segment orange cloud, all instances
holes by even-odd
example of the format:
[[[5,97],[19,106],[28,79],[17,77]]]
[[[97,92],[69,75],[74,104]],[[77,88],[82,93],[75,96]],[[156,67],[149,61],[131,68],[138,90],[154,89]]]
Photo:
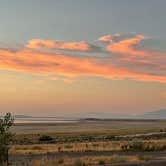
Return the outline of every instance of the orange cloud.
[[[166,92],[163,92],[161,95],[162,97],[166,99]]]
[[[107,49],[111,52],[114,53],[118,54],[122,54],[136,56],[146,56],[146,53],[144,51],[136,49],[135,48],[144,38],[144,36],[140,35],[139,35],[135,36],[135,37],[120,41],[120,42],[115,43],[108,45]]]
[[[114,42],[113,37],[116,37],[114,36],[109,35],[101,37],[98,39],[101,41],[108,42],[107,50],[111,52],[111,53],[120,54],[129,55],[138,56],[143,55],[143,56],[147,55],[144,51],[140,50],[138,50],[135,48],[143,39],[144,41],[144,36],[142,35],[137,35],[131,38],[126,39],[116,42]],[[121,35],[117,36],[117,37],[121,37],[119,36]]]
[[[84,51],[90,51],[91,49],[91,47],[88,43],[84,42],[64,42],[49,40],[33,39],[35,40],[30,40],[26,46],[26,47],[31,48],[42,48],[57,49],[69,50]]]
[[[112,36],[111,35],[107,35],[105,36],[101,36],[98,40],[100,41],[112,43],[113,41]]]
[[[122,36],[119,34],[115,34],[113,35],[108,35],[102,36],[97,40],[109,43],[113,43],[114,42],[114,38],[118,38]]]
[[[139,48],[138,46],[140,46],[140,42],[146,38],[142,35],[138,35],[130,34],[130,38],[128,34],[127,39],[126,36],[121,35],[117,34],[119,35],[110,35],[104,36],[99,38],[99,40],[107,43],[107,50],[113,54],[111,55],[119,55],[117,56],[113,56],[113,60],[116,65],[122,68],[126,69],[130,71],[147,74],[150,73],[155,75],[159,75],[164,76],[166,75],[166,63],[165,65],[166,59],[166,52],[153,51]]]
[[[16,51],[18,52],[14,52],[7,50],[0,50],[0,69],[15,71],[31,73],[36,74],[58,75],[68,77],[90,76],[94,76],[106,78],[111,79],[125,79],[125,78],[144,81],[153,81],[157,82],[166,83],[166,76],[150,74],[142,73],[144,72],[135,72],[131,70],[129,69],[131,68],[126,69],[119,67],[114,64],[105,63],[95,59],[77,56],[73,56],[60,54],[51,54],[39,51],[31,50],[27,49],[24,49],[20,50]]]

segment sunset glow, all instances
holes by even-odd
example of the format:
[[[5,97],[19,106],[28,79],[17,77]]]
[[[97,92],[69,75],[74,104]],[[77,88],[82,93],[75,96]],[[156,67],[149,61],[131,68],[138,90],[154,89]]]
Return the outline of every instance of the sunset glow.
[[[0,83],[0,105],[2,109],[2,113],[9,111],[18,114],[53,115],[67,115],[71,116],[80,115],[92,112],[103,113],[137,114],[165,108],[166,104],[166,50],[165,46],[166,40],[165,29],[160,28],[165,26],[165,9],[162,8],[166,3],[162,1],[161,5],[157,6],[155,0],[151,4],[150,10],[147,2],[130,2],[127,7],[123,1],[98,1],[94,4],[86,0],[79,3],[74,0],[65,3],[57,1],[48,0],[48,3],[43,1],[38,8],[39,1],[33,2],[31,0],[24,3],[17,1],[13,2],[3,2],[0,7],[1,22],[0,35],[1,40],[0,47],[0,72],[1,76]],[[6,6],[13,6],[8,9],[9,13],[6,13]],[[155,19],[151,22],[152,14]],[[164,11],[158,13],[153,11]],[[141,16],[146,14],[146,18]],[[148,16],[147,11],[151,12]],[[114,10],[118,8],[120,11]]]

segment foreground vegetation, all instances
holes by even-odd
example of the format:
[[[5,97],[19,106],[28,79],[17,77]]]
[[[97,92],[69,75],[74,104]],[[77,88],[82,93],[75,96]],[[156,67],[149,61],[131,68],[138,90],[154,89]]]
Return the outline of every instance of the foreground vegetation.
[[[59,152],[86,152],[105,151],[159,151],[166,150],[166,139],[156,140],[145,140],[145,141],[137,139],[134,139],[130,141],[112,141],[92,142],[85,142],[69,143],[45,144],[39,144],[19,145],[15,145],[11,146],[10,150],[10,154],[13,155],[17,154],[18,155],[38,154],[56,153]]]
[[[0,164],[2,165],[4,163],[8,165],[8,158],[9,152],[8,154],[10,142],[12,141],[12,136],[13,136],[9,130],[9,129],[13,124],[14,120],[11,114],[9,113],[8,113],[3,117],[5,118],[1,118],[0,121]]]
[[[137,155],[133,156],[127,156],[111,155],[113,156],[108,156],[90,157],[83,157],[79,159],[71,158],[67,157],[56,159],[49,160],[51,159],[49,159],[33,160],[28,163],[22,163],[23,166],[25,165],[32,166],[84,166],[97,165],[101,165],[117,163],[131,162],[135,162],[146,161],[151,160],[153,158],[150,156],[141,156]]]
[[[166,121],[162,120],[91,120],[81,120],[77,123],[61,124],[15,124],[9,132],[9,129],[13,123],[12,118],[8,118],[11,120],[10,126],[9,124],[4,133],[10,133],[11,136],[15,136],[11,139],[6,141],[5,146],[8,151],[9,148],[9,155],[12,159],[10,164],[16,166],[26,165],[27,166],[43,166],[47,165],[52,166],[56,165],[63,166],[74,166],[103,165],[109,163],[115,163],[137,161],[137,162],[142,161],[148,160],[155,159],[155,156],[145,155],[144,156],[144,152],[152,152],[165,151],[166,149]],[[77,153],[81,154],[79,161],[77,156],[73,155],[71,154]],[[113,154],[108,155],[102,152],[114,152]],[[101,152],[100,155],[94,156],[95,152]],[[119,155],[118,152],[124,152],[126,155]],[[23,160],[19,162],[19,156],[22,156]],[[85,155],[89,152],[91,152],[91,156]],[[70,157],[64,155],[70,152]],[[137,155],[137,152],[142,152],[141,155]],[[32,159],[26,158],[26,156],[31,156]],[[39,158],[33,158],[36,154]],[[16,134],[15,135],[11,134],[10,131]],[[127,155],[126,151],[131,153]],[[50,157],[52,153],[54,156]],[[46,132],[44,128],[47,128]],[[113,155],[115,153],[118,155]]]

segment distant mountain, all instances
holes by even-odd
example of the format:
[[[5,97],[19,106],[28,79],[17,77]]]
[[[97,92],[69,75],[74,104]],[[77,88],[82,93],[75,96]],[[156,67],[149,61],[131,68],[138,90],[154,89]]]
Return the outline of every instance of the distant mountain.
[[[150,119],[166,119],[166,109],[164,109],[162,110],[150,112],[137,116],[136,115],[137,118]]]
[[[132,115],[120,113],[110,112],[83,112],[76,114],[75,112],[74,117],[85,119],[92,119],[90,118],[95,119],[129,119],[133,117]]]
[[[40,116],[22,115],[14,115],[15,120],[16,119],[20,119],[37,118],[52,118],[69,119],[166,119],[166,109],[163,109],[161,110],[149,112],[143,114],[131,115],[133,114],[128,114],[108,112],[86,112],[76,113],[72,113],[68,115],[60,117],[54,116]],[[1,119],[4,116],[0,116]]]
[[[79,117],[87,119],[91,118],[98,119],[166,119],[166,109],[164,109],[162,110],[156,111],[144,113],[144,114],[135,115],[129,114],[112,113],[110,112],[88,112],[87,114],[87,112],[83,114],[83,113],[78,115],[78,117]]]

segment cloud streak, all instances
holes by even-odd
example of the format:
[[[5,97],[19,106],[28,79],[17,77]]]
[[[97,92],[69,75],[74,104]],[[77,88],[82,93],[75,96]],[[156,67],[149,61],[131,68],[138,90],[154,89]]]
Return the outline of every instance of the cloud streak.
[[[82,41],[83,42],[65,42],[57,41],[49,40],[33,39],[35,40],[30,40],[26,46],[26,47],[31,48],[41,48],[56,49],[70,50],[81,51],[89,51],[93,48],[90,47],[92,46],[87,43]]]
[[[96,58],[92,56],[91,58],[81,55],[71,55],[63,53],[51,53],[41,50],[35,49],[36,47],[25,46],[25,47],[14,52],[9,50],[0,49],[0,69],[6,70],[23,72],[27,73],[47,75],[56,76],[56,75],[65,77],[65,80],[71,80],[67,78],[72,78],[83,76],[87,76],[100,77],[110,79],[129,79],[143,81],[148,81],[155,82],[166,83],[166,67],[165,63],[166,59],[166,53],[154,52],[147,51],[138,49],[137,47],[144,37],[140,35],[137,35],[131,38],[127,39],[121,39],[121,36],[118,34],[112,37],[110,36],[100,38],[100,41],[106,42],[108,51],[112,53],[113,56],[107,57],[107,59]],[[69,45],[65,45],[61,43],[64,47],[60,47],[67,49]],[[81,46],[74,50],[80,50]],[[36,45],[29,42],[31,46]],[[53,48],[55,47],[51,46],[47,48]]]
[[[110,79],[123,79],[127,78],[132,79],[146,81],[154,81],[166,83],[166,77],[164,76],[155,75],[140,73],[135,72],[124,69],[122,69],[110,64],[104,64],[91,59],[91,60],[87,58],[70,56],[66,55],[54,54],[49,54],[28,50],[21,50],[16,52],[12,52],[3,50],[0,50],[0,67],[1,69],[31,73],[35,74],[60,75],[67,77],[89,76],[95,76],[102,77]]]

